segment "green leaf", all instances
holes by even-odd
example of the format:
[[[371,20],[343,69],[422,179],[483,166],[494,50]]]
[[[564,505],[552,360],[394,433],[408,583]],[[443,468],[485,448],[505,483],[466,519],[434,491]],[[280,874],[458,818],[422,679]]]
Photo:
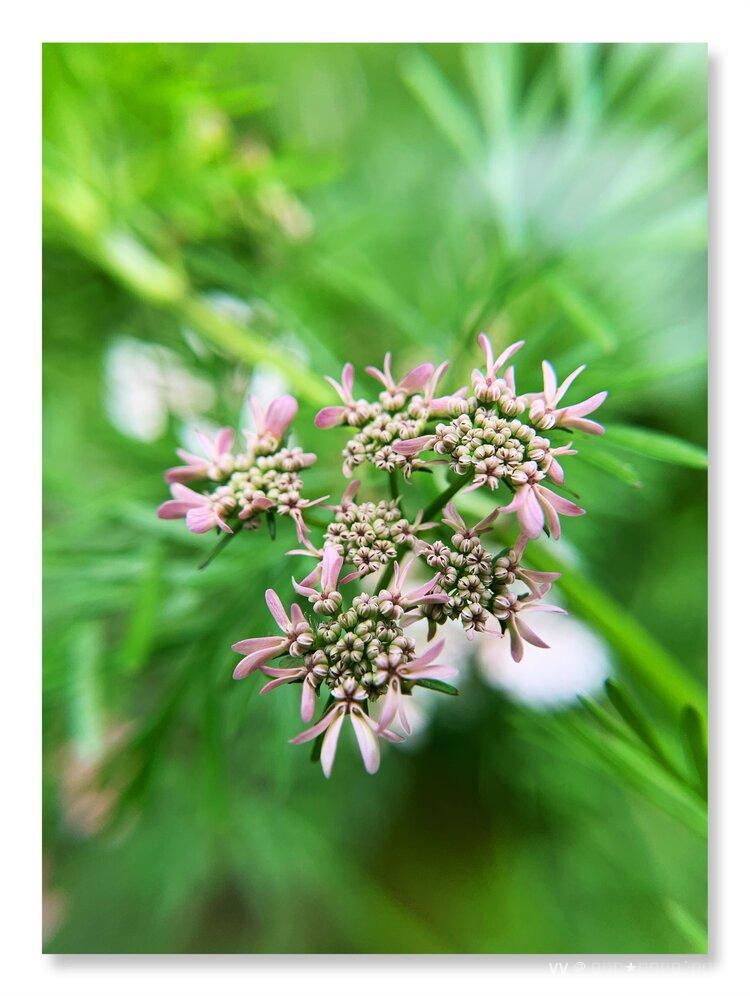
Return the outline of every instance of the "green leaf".
[[[613,352],[617,345],[617,335],[610,322],[602,312],[600,307],[566,274],[558,271],[548,275],[543,282],[570,322],[605,353]]]
[[[102,707],[102,691],[100,685],[99,670],[104,644],[103,624],[99,620],[81,623],[72,634],[70,669],[71,674],[69,708],[72,739],[82,755],[96,754],[101,747],[104,722]]]
[[[609,475],[634,488],[642,488],[642,483],[633,466],[617,457],[603,450],[578,446],[578,458],[581,462],[593,467]]]
[[[708,938],[706,929],[679,903],[669,898],[665,904],[665,912],[675,927],[690,944],[694,952],[698,954],[705,954],[708,950]]]
[[[705,470],[708,465],[708,456],[705,450],[690,442],[655,430],[626,425],[608,425],[602,442],[657,460],[696,469]]]
[[[162,545],[157,545],[151,552],[139,579],[134,595],[134,602],[124,637],[119,649],[119,659],[124,669],[132,672],[140,670],[149,657],[159,623],[159,611],[163,590],[164,560]]]
[[[704,726],[701,716],[693,706],[685,706],[682,713],[681,722],[682,731],[689,759],[697,774],[703,796],[707,799],[708,789],[708,770],[706,740]]]
[[[629,695],[613,679],[606,679],[605,684],[605,689],[610,701],[623,720],[650,752],[657,761],[671,774],[680,779],[681,777],[665,754],[647,720]]]
[[[418,679],[415,684],[429,689],[449,695],[456,696],[459,694],[458,689],[448,683],[435,679]]]
[[[484,153],[482,137],[473,116],[452,85],[440,71],[432,60],[423,51],[413,50],[403,64],[402,77],[438,128],[468,163],[474,166]]]

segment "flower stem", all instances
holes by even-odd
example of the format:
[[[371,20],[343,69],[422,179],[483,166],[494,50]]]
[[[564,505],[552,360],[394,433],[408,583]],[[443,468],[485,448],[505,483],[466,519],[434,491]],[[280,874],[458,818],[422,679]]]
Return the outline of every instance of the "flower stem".
[[[449,501],[465,484],[469,483],[469,476],[455,475],[455,480],[446,487],[427,507],[424,512],[423,521],[430,521],[433,516],[438,512],[442,510]]]
[[[467,475],[465,476],[455,475],[455,480],[446,487],[430,504],[425,511],[423,517],[423,521],[430,521],[431,517],[441,510],[448,502],[471,478]],[[387,589],[393,576],[394,571],[397,558],[386,565],[379,583],[379,590]]]
[[[397,500],[399,496],[399,486],[397,474],[394,470],[389,473],[390,496],[393,500]]]
[[[224,533],[206,559],[199,565],[198,570],[204,570],[236,535],[238,535],[241,530],[241,525],[240,528],[236,528],[232,533]]]

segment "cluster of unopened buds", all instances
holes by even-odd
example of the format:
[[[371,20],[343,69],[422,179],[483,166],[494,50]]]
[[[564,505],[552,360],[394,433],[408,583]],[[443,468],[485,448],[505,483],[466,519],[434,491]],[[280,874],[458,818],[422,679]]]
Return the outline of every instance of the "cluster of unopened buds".
[[[277,512],[293,517],[301,548],[289,552],[316,559],[314,568],[302,581],[291,581],[298,597],[287,612],[275,590],[266,590],[266,602],[281,634],[239,640],[232,648],[243,656],[233,674],[238,680],[258,671],[269,679],[261,693],[289,684],[301,686],[301,719],[310,724],[291,743],[312,742],[327,777],[331,771],[342,726],[349,719],[367,771],[374,773],[380,764],[380,740],[399,741],[411,732],[405,701],[416,686],[456,695],[448,681],[458,674],[450,662],[438,661],[445,641],[434,639],[441,624],[457,619],[470,640],[477,631],[507,635],[513,660],[521,662],[525,643],[547,647],[526,620],[532,611],[563,611],[543,600],[559,574],[531,569],[524,561],[527,543],[545,531],[556,540],[560,535],[560,516],[579,516],[585,510],[559,493],[565,477],[559,458],[576,454],[569,442],[559,446],[547,436],[551,430],[600,434],[604,429],[588,417],[607,397],[603,391],[577,404],[562,406],[563,397],[584,368],[580,366],[558,386],[554,368],[545,360],[541,392],[518,394],[511,359],[524,343],[516,342],[495,358],[488,337],[480,334],[486,369],[472,372],[471,386],[438,397],[438,386],[448,366],[422,363],[396,382],[388,354],[382,370],[366,369],[383,387],[376,402],[355,398],[353,365],[345,365],[340,382],[327,377],[342,403],[322,409],[314,420],[318,428],[342,427],[351,431],[342,453],[346,478],[367,463],[388,474],[390,497],[357,502],[360,480],[350,481],[338,505],[327,506],[333,520],[318,525],[323,535],[316,546],[303,512],[326,499],[302,500],[300,472],[316,458],[286,444],[285,435],[298,407],[292,397],[277,399],[264,411],[255,405],[256,432],[248,435],[245,453],[231,455],[233,431],[223,428],[214,439],[203,437],[203,458],[179,451],[185,464],[166,473],[174,496],[158,510],[162,518],[186,517],[188,527],[197,532],[255,527],[262,515]],[[404,509],[397,480],[446,463],[449,483],[442,493],[410,516]],[[480,522],[468,526],[452,500],[455,494],[484,488],[497,505]],[[486,544],[500,517],[515,514],[520,530],[512,546]],[[410,626],[426,624],[428,647],[418,655]],[[427,579],[412,586],[407,579],[419,567]],[[203,482],[200,492],[186,488],[184,481]],[[508,503],[499,502],[499,487],[507,489]],[[313,723],[319,701],[322,712]]]

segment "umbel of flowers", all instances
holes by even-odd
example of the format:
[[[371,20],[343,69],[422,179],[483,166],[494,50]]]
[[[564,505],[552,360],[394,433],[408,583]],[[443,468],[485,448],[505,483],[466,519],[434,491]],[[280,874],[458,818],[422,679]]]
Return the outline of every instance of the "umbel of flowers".
[[[424,362],[396,381],[388,353],[382,370],[365,368],[382,388],[376,401],[355,397],[353,365],[345,364],[340,382],[327,378],[342,402],[318,411],[315,426],[349,432],[342,452],[346,478],[367,463],[388,474],[390,497],[358,502],[359,480],[349,483],[339,504],[328,507],[333,519],[323,523],[318,547],[301,515],[313,503],[302,500],[300,471],[316,457],[280,445],[297,406],[292,398],[279,399],[265,412],[256,409],[256,431],[243,454],[232,456],[230,429],[203,441],[204,457],[181,453],[185,465],[167,472],[175,497],[158,510],[163,518],[183,517],[193,531],[227,530],[236,522],[253,527],[263,511],[272,508],[295,519],[302,548],[289,552],[317,558],[315,568],[301,581],[291,580],[298,597],[287,612],[277,594],[269,588],[265,601],[281,633],[241,640],[232,648],[243,656],[233,675],[239,680],[257,671],[269,679],[260,691],[265,694],[283,685],[299,685],[301,720],[312,724],[291,740],[296,744],[314,740],[325,775],[330,776],[342,727],[352,726],[367,772],[379,768],[381,740],[398,741],[411,732],[405,703],[416,685],[456,695],[446,680],[457,675],[450,661],[438,661],[445,641],[434,639],[447,620],[459,620],[470,640],[477,631],[509,636],[512,658],[522,666],[524,643],[547,647],[526,620],[533,611],[563,611],[543,601],[559,574],[532,570],[524,560],[529,542],[545,531],[555,540],[561,535],[560,516],[580,516],[585,510],[559,493],[565,477],[560,458],[576,454],[569,441],[562,446],[548,437],[551,430],[600,434],[604,428],[588,417],[605,401],[606,391],[567,407],[562,400],[584,367],[576,369],[558,385],[553,367],[543,362],[541,391],[519,394],[511,359],[524,343],[511,344],[496,358],[487,335],[479,339],[486,365],[473,371],[470,385],[438,397],[438,386],[448,367]],[[477,524],[468,526],[452,500],[458,492],[483,488],[497,506]],[[414,481],[426,481],[434,463],[447,464],[449,484],[439,497],[424,503]],[[498,550],[489,539],[499,517],[514,514],[520,530],[513,545]],[[411,480],[420,507],[412,517],[406,511],[396,483],[399,475]],[[429,646],[419,655],[410,626],[426,625]],[[417,564],[430,579],[413,587],[406,582]],[[205,482],[201,493],[186,488],[185,480]]]
[[[192,532],[203,533],[216,528],[228,534],[239,528],[252,529],[259,525],[261,514],[270,510],[294,519],[299,540],[304,542],[307,530],[303,517],[304,510],[326,499],[322,498],[310,501],[301,497],[303,482],[300,472],[317,461],[315,454],[303,452],[300,448],[283,446],[282,442],[298,410],[297,400],[287,395],[272,401],[265,411],[255,399],[251,399],[255,421],[255,433],[245,433],[245,445],[239,453],[233,453],[234,433],[231,428],[222,428],[213,438],[197,432],[203,451],[203,456],[177,450],[183,464],[167,471],[165,477],[171,487],[172,499],[163,503],[158,510],[159,517],[165,519],[185,518],[187,526]],[[192,482],[199,490],[188,488],[185,482]]]

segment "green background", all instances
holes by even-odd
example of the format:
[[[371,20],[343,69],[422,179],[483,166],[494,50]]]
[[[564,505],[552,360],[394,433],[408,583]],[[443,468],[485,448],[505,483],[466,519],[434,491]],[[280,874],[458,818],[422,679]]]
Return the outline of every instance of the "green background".
[[[58,952],[700,952],[706,947],[706,852],[701,715],[705,712],[706,598],[706,52],[703,46],[65,45],[44,47],[44,465],[45,540],[44,785],[45,950]],[[380,773],[371,779],[345,741],[330,783],[288,739],[300,729],[297,693],[288,688],[260,700],[258,678],[232,683],[232,641],[271,631],[261,592],[270,583],[289,599],[293,532],[283,521],[275,544],[264,533],[240,537],[204,572],[195,568],[214,542],[154,515],[167,490],[161,477],[193,416],[181,403],[183,379],[201,384],[204,420],[235,426],[251,375],[280,376],[301,402],[295,437],[320,457],[306,477],[306,495],[340,492],[340,434],[315,430],[312,414],[333,398],[323,379],[350,358],[359,369],[393,349],[400,372],[423,360],[453,359],[448,385],[456,388],[479,358],[473,340],[483,328],[498,342],[527,339],[516,369],[522,389],[538,389],[540,360],[548,356],[563,374],[581,361],[589,366],[574,401],[607,387],[606,437],[583,442],[565,469],[589,514],[563,523],[564,545],[540,544],[539,559],[562,558],[564,604],[608,641],[626,699],[546,713],[511,703],[467,665],[460,698],[443,700],[415,751],[386,750]],[[124,348],[180,375],[148,430],[128,431],[127,416],[143,420],[138,375],[121,388],[112,380]],[[475,495],[462,508],[482,512]]]

